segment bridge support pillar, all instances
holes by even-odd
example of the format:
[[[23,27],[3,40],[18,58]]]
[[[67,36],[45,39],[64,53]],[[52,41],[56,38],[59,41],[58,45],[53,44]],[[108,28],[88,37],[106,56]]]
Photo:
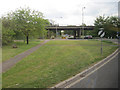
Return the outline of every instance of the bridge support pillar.
[[[80,36],[80,30],[77,31],[78,35],[78,39]]]
[[[60,37],[61,35],[61,29],[60,31]]]
[[[74,39],[76,39],[76,30],[74,30]]]
[[[81,29],[79,32],[80,38],[81,36]]]
[[[47,34],[49,34],[47,36],[49,40],[50,38],[50,31],[49,29]]]

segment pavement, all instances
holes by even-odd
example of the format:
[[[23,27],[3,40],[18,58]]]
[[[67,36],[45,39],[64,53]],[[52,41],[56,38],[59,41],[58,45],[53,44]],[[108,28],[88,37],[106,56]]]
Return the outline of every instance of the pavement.
[[[45,40],[43,43],[40,43],[40,44],[27,50],[27,51],[24,52],[17,55],[15,57],[11,58],[9,60],[2,62],[2,67],[0,66],[0,73],[4,72],[8,70],[21,60],[27,56],[29,55],[38,49],[41,46],[48,42],[49,40]],[[0,64],[1,65],[1,64]],[[1,69],[2,68],[2,69]]]

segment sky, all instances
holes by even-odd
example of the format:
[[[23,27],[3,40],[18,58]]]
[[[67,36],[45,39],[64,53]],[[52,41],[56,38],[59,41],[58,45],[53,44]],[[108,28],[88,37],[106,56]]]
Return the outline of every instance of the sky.
[[[97,17],[101,15],[101,16],[105,15],[106,16],[118,16],[118,1],[120,1],[120,0],[1,0],[0,5],[0,17],[5,15],[9,12],[14,11],[19,8],[21,7],[24,8],[29,7],[30,9],[37,10],[43,13],[45,19],[49,19],[51,21],[55,24],[64,25],[64,26],[69,25],[81,25],[82,23],[82,8],[85,7],[83,10],[84,16],[84,23],[87,25],[94,25],[94,21],[96,18]]]

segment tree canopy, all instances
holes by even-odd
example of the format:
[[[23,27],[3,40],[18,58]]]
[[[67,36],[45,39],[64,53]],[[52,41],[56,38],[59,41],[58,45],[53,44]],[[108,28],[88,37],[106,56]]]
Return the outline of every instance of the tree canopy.
[[[104,28],[105,33],[106,33],[105,37],[114,37],[115,39],[117,32],[120,32],[120,22],[118,18],[119,17],[114,16],[108,17],[102,16],[98,16],[100,17],[97,17],[94,23],[95,27],[94,31],[92,32],[93,34],[93,36],[98,36],[98,31],[99,33],[100,28]]]
[[[45,19],[44,18],[43,13],[42,13],[38,11],[32,10],[29,8],[19,8],[21,9],[17,9],[16,11],[8,13],[6,16],[2,17],[3,29],[3,43],[7,44],[9,42],[7,41],[11,41],[13,38],[17,38],[23,36],[21,37],[26,37],[27,43],[28,45],[29,37],[32,36],[39,36],[40,38],[40,35],[47,33],[45,29],[45,26],[49,24],[49,21]],[[9,40],[7,40],[8,39],[7,37],[9,36]]]

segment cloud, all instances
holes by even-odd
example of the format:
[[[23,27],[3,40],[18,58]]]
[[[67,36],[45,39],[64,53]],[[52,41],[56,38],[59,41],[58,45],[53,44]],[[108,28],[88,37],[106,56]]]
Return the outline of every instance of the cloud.
[[[76,25],[80,25],[82,22],[82,7],[86,7],[84,11],[84,20],[87,25],[93,25],[95,18],[101,15],[105,14],[106,16],[117,15],[118,11],[118,3],[116,3],[120,0],[3,0],[1,1],[0,10],[0,16],[1,16],[12,10],[14,11],[16,8],[23,7],[27,7],[27,6],[31,8],[32,9],[38,10],[44,14],[45,18],[52,19],[57,23],[59,23],[61,25],[72,25],[70,24]],[[59,18],[62,17],[64,18]]]

